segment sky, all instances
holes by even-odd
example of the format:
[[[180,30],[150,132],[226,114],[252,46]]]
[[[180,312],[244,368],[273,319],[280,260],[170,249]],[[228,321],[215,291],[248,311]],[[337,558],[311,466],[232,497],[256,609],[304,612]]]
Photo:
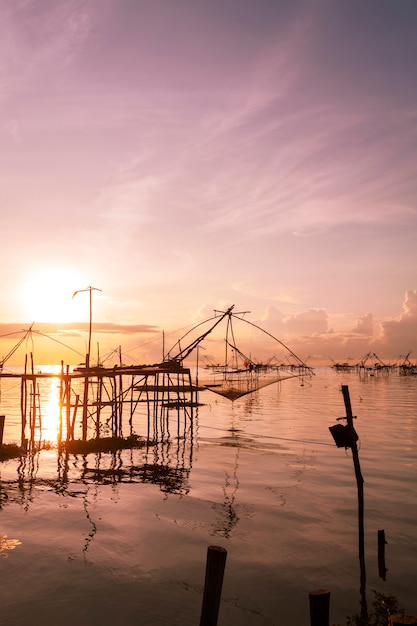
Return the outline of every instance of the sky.
[[[53,337],[54,353],[43,342],[36,352],[39,361],[59,358],[60,341],[84,353],[90,309],[87,287],[91,287],[94,340],[103,352],[121,346],[127,351],[138,347],[138,359],[151,359],[160,349],[162,330],[169,338],[232,304],[311,363],[356,359],[372,351],[391,361],[408,354],[417,359],[417,2],[413,0],[62,0],[0,0],[0,197],[1,221],[0,310],[0,360],[7,355],[23,330],[32,327]]]

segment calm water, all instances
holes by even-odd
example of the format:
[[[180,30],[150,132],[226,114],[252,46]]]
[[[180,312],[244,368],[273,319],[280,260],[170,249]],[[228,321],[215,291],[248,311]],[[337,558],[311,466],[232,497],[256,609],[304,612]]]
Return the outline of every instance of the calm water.
[[[347,616],[361,612],[360,573],[358,554],[357,490],[351,452],[336,447],[328,429],[345,411],[340,386],[348,384],[359,442],[361,466],[365,484],[366,599],[371,610],[374,590],[396,596],[407,613],[416,614],[417,534],[416,462],[417,448],[417,378],[394,375],[359,377],[356,373],[339,374],[325,367],[303,383],[295,378],[232,402],[206,391],[199,398],[207,404],[199,408],[192,429],[188,425],[178,440],[174,418],[168,439],[147,450],[124,451],[114,455],[59,456],[56,449],[46,450],[23,462],[1,462],[0,533],[3,537],[0,564],[1,597],[0,624],[27,625],[195,625],[199,623],[208,545],[222,545],[228,552],[218,626],[309,625],[308,591],[323,587],[331,590],[330,623],[345,625]],[[6,414],[5,442],[19,441],[18,412],[19,385],[3,379],[0,413]],[[56,407],[56,382],[43,391],[43,437],[56,434],[56,425],[49,421],[47,406]],[[386,581],[378,575],[377,530],[386,530]]]

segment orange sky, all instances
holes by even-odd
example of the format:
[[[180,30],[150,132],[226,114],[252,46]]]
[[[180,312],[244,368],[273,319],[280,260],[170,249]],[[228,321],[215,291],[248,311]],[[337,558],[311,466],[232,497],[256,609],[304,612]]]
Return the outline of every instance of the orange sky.
[[[302,358],[314,363],[360,357],[372,350],[391,361],[411,351],[417,358],[417,221],[416,217],[417,85],[415,78],[417,7],[415,2],[304,0],[202,0],[156,0],[150,3],[140,0],[5,0],[0,6],[0,134],[0,191],[2,246],[0,302],[0,360],[5,358],[20,335],[9,334],[48,322],[54,349],[39,336],[34,339],[39,363],[60,359],[60,342],[71,344],[75,363],[85,353],[89,312],[88,294],[72,292],[92,286],[102,290],[93,294],[94,341],[105,354],[121,346],[142,361],[161,354],[162,329],[171,337],[230,304],[251,312],[250,319],[287,343]]]

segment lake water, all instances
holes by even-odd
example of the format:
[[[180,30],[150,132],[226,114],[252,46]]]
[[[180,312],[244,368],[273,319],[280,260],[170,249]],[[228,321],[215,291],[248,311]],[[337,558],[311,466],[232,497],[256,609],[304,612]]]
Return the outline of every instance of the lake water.
[[[324,587],[331,591],[330,623],[344,625],[348,616],[359,613],[364,596],[371,610],[374,590],[396,596],[407,613],[417,614],[415,583],[417,575],[417,377],[394,374],[361,377],[356,373],[338,373],[330,368],[316,368],[314,378],[285,380],[232,402],[207,390],[200,395],[201,406],[195,411],[192,428],[189,421],[178,439],[175,425],[154,447],[111,454],[60,455],[55,447],[27,457],[24,462],[15,460],[0,463],[0,546],[0,625],[26,626],[194,625],[199,623],[203,593],[207,547],[215,544],[228,550],[218,626],[309,626],[309,591]],[[360,590],[357,489],[351,451],[336,447],[328,428],[346,413],[340,386],[348,384],[357,433],[365,497],[365,546],[366,588]],[[0,413],[7,415],[4,442],[19,441],[19,383],[2,379]],[[385,529],[386,580],[381,579],[378,568],[377,532]],[[54,386],[50,385],[49,400],[56,403]]]

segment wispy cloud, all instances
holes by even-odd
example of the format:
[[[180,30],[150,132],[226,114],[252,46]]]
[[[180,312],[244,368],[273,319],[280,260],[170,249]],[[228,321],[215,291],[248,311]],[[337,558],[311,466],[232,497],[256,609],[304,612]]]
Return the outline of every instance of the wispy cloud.
[[[35,0],[30,2],[18,3],[9,3],[7,9],[3,11],[4,25],[10,34],[8,50],[12,54],[8,56],[16,62],[15,68],[20,70],[24,79],[44,77],[51,71],[55,72],[73,62],[83,45],[90,35],[94,19],[93,4],[92,0],[64,0],[58,3],[47,0],[40,5]]]

